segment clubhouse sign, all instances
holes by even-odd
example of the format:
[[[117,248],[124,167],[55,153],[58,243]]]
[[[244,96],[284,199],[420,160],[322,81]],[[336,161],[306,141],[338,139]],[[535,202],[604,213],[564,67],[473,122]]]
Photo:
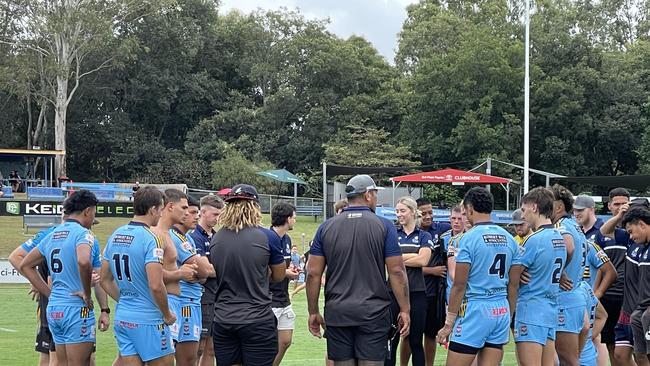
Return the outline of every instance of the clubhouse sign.
[[[0,201],[0,216],[13,216],[36,215],[58,215],[62,214],[63,210],[61,202],[51,201]],[[133,217],[133,207],[131,202],[100,202],[97,207],[96,217]]]

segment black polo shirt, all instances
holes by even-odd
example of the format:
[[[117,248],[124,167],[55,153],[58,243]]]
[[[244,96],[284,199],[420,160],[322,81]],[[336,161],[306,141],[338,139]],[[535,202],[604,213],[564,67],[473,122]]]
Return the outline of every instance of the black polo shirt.
[[[418,254],[421,248],[427,248],[432,251],[433,249],[433,241],[431,235],[426,231],[416,227],[414,231],[407,235],[403,228],[399,227],[397,230],[399,246],[403,254]],[[425,291],[425,281],[421,267],[410,267],[406,266],[409,284],[409,292],[416,292]]]
[[[197,249],[197,253],[203,256],[206,256],[208,260],[212,263],[209,247],[213,235],[216,232],[213,230],[209,233],[199,225],[197,224],[194,230],[188,232],[187,236],[191,237]],[[201,305],[213,305],[216,294],[216,278],[212,277],[208,277],[203,285],[204,291],[201,298]]]
[[[585,234],[588,240],[592,237],[594,242],[600,246],[610,259],[617,271],[617,279],[608,289],[604,295],[605,298],[614,299],[619,299],[623,297],[624,290],[626,253],[628,248],[632,242],[624,229],[620,228],[615,228],[615,238],[613,239],[606,237],[600,233],[600,228],[603,224],[602,221],[597,220],[595,227],[598,226],[598,231],[593,234],[593,229],[588,231],[589,235]]]
[[[329,219],[318,228],[310,252],[311,256],[323,256],[327,265],[325,291],[325,320],[328,325],[337,326],[359,326],[375,320],[387,314],[391,300],[386,281],[385,258],[402,255],[398,242],[396,228],[392,222],[378,216],[367,207],[361,206],[352,206],[344,209],[342,213]]]
[[[212,238],[210,250],[213,265],[216,272],[216,282],[215,321],[222,324],[249,324],[261,321],[265,321],[274,316],[271,310],[271,296],[269,290],[269,266],[284,263],[280,239],[277,234],[267,229],[259,227],[249,227],[236,232],[222,227]]]
[[[270,282],[269,286],[271,294],[272,300],[271,306],[274,308],[283,308],[290,305],[289,292],[288,290],[289,286],[289,279],[285,278],[283,281],[275,283],[276,282]],[[279,236],[271,226],[270,230],[277,235],[281,242],[281,247],[283,251],[284,259],[288,268],[291,261],[291,248],[292,244],[291,239],[287,233],[282,237]]]

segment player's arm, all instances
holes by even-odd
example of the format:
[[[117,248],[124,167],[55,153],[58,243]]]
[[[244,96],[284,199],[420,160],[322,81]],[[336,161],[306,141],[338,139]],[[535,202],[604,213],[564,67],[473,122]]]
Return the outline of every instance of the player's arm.
[[[154,301],[162,313],[166,324],[171,324],[174,322],[169,320],[176,317],[171,313],[169,308],[166,288],[163,279],[162,263],[150,262],[146,264],[146,270],[148,285],[152,294]]]
[[[27,254],[28,254],[26,250],[20,245],[11,252],[13,253],[10,254],[8,259],[11,264],[14,268],[20,272],[19,268],[21,263]]]
[[[322,276],[324,272],[326,263],[324,256],[311,254],[307,262],[306,281],[305,279],[306,289],[306,293],[308,305],[308,311],[310,315],[319,313],[318,305],[318,301],[320,294]]]
[[[516,303],[518,296],[518,292],[520,283],[520,279],[521,275],[525,269],[524,265],[513,265],[510,267],[509,274],[508,289],[507,289],[509,308],[510,306],[510,313],[513,314],[515,313]]]
[[[389,277],[389,282],[400,308],[401,312],[410,312],[409,291],[408,280],[405,267],[401,256],[391,256],[386,258],[385,259],[385,263]]]
[[[91,289],[92,269],[93,271],[91,258],[92,242],[90,243],[81,243],[76,246],[77,263],[83,292],[85,296],[84,300],[91,300]],[[91,301],[87,301],[88,304]]]
[[[600,302],[596,306],[595,313],[595,317],[593,326],[592,331],[592,339],[596,339],[600,334],[605,325],[608,315],[606,311]]]
[[[116,301],[119,301],[119,289],[114,279],[113,273],[110,269],[110,264],[105,258],[102,262],[101,272],[100,273],[100,284],[103,290],[112,298]]]
[[[409,258],[403,257],[404,265],[407,267],[425,267],[429,263],[432,253],[430,247],[421,247],[416,255],[416,253],[410,254]]]
[[[214,268],[205,256],[194,255],[184,262],[184,264],[188,264],[195,265],[197,272],[197,276],[202,279],[210,277],[217,277]]]
[[[269,250],[269,258],[270,278],[271,282],[280,282],[284,280],[286,275],[287,265],[284,256],[283,252],[282,243],[278,236],[273,233],[269,230],[265,231],[266,235],[267,234]]]
[[[604,236],[615,240],[615,234],[617,226],[621,223],[625,214],[629,208],[629,204],[625,204],[621,206],[621,207],[617,215],[612,217],[603,224],[600,229],[600,233]]]
[[[27,278],[32,285],[40,294],[44,296],[49,297],[51,290],[47,283],[43,279],[37,271],[36,268],[41,262],[42,264],[43,256],[40,250],[33,250],[27,254],[20,264],[18,270],[23,276]]]
[[[594,290],[594,294],[599,300],[607,290],[616,280],[618,275],[616,269],[609,259],[607,262],[603,263],[598,270],[597,280],[596,285]]]

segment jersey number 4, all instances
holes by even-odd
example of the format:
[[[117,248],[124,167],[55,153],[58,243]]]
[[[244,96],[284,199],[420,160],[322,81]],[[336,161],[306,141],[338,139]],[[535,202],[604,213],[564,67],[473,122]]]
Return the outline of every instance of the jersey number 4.
[[[497,275],[501,278],[504,278],[506,270],[506,254],[501,253],[503,254],[498,254],[496,255],[492,264],[490,267],[489,272],[490,275]]]
[[[113,259],[114,262],[116,275],[118,280],[123,280],[123,272],[127,280],[127,281],[131,282],[131,278],[129,266],[129,256],[127,255],[114,254]],[[123,271],[122,269],[120,262],[123,262]]]

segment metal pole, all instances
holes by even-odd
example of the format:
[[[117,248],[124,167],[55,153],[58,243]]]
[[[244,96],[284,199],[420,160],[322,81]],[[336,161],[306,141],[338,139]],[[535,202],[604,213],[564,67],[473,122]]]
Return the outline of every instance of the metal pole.
[[[546,177],[546,187],[550,187],[550,178],[547,174]]]
[[[294,182],[294,207],[297,207],[297,197],[298,193],[297,188],[297,183]]]
[[[326,166],[327,168],[326,162],[323,162],[322,165],[323,178],[322,176],[323,184],[323,220],[324,222],[327,218],[327,185]]]
[[[510,183],[507,183],[506,188],[506,210],[509,211],[510,197],[509,195],[510,191]]]
[[[395,207],[395,192],[396,188],[395,186],[395,182],[391,179],[392,185],[392,207]]]
[[[523,189],[526,194],[529,190],[529,138],[530,130],[529,111],[530,107],[529,103],[530,93],[529,69],[530,37],[530,0],[526,0],[525,23],[525,78],[524,115],[524,184]]]
[[[486,174],[488,175],[492,175],[491,165],[491,161],[492,162],[490,157],[488,157],[486,163]],[[491,188],[490,184],[487,184],[486,187],[487,190],[490,191],[491,191]]]

